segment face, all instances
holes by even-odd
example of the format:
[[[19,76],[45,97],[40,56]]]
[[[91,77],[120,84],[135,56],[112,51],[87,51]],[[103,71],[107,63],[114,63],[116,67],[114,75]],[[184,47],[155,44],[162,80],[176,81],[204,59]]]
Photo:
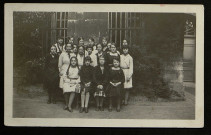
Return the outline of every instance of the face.
[[[90,64],[90,60],[86,60],[85,63],[86,66],[89,66]]]
[[[76,53],[77,53],[77,46],[75,45],[73,45],[73,52]]]
[[[100,58],[99,60],[99,64],[103,66],[105,62],[105,59],[104,58]]]
[[[125,54],[128,54],[128,49],[123,49],[123,53]]]
[[[107,46],[109,49],[110,51],[111,49],[111,43],[108,43]]]
[[[56,54],[56,47],[52,46],[50,50],[52,54]]]
[[[83,47],[79,47],[78,52],[79,54],[83,55],[84,54],[84,50]]]
[[[63,39],[58,39],[58,43],[61,44],[63,43]]]
[[[76,66],[77,60],[76,62],[76,58],[72,58],[71,60],[71,64],[72,66]]]
[[[102,41],[103,46],[106,46],[107,45],[107,41],[108,40],[104,39]]]
[[[67,44],[66,46],[66,50],[67,52],[71,52],[71,48],[72,50],[71,45],[72,44]]]
[[[97,45],[97,51],[100,52],[102,51],[102,46],[101,45]]]
[[[93,46],[94,44],[94,40],[93,42],[90,38],[89,40],[89,44]]]
[[[114,67],[119,67],[119,61],[115,60],[113,60],[113,63]]]
[[[87,48],[87,51],[89,55],[92,53],[92,48]]]
[[[73,43],[74,39],[73,37],[69,39],[69,43]]]
[[[114,52],[112,53],[116,52],[116,48],[115,45],[111,45],[111,52]]]
[[[127,41],[125,40],[123,40],[123,45],[127,45]]]
[[[79,41],[79,45],[84,45],[84,40],[82,39],[80,40]]]

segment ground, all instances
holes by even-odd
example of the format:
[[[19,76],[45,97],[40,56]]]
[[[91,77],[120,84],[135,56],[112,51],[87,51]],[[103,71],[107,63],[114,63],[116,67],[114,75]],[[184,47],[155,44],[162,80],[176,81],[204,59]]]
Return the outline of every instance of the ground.
[[[92,105],[89,110],[89,113],[81,113],[76,109],[71,113],[67,111],[63,110],[63,102],[57,102],[57,104],[46,104],[47,98],[46,94],[37,94],[37,96],[33,96],[29,94],[25,95],[19,94],[21,92],[14,92],[13,116],[17,118],[87,118],[92,119],[96,118],[109,119],[195,119],[195,97],[193,92],[189,89],[185,92],[186,100],[184,101],[167,101],[159,100],[155,102],[149,101],[144,97],[133,96],[130,101],[128,106],[123,106],[120,112],[116,112],[114,107],[113,112],[108,112],[107,107],[103,112],[99,112],[95,111],[95,107]],[[32,93],[35,88],[36,90],[36,87],[30,89]],[[15,88],[14,91],[18,91]],[[34,91],[40,91],[39,90]]]

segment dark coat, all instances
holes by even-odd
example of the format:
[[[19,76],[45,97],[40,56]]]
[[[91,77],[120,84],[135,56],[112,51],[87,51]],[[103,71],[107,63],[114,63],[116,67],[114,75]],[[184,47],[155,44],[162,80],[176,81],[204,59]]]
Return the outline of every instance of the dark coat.
[[[100,85],[104,85],[103,86],[105,89],[108,83],[108,68],[104,67],[104,69],[103,74],[99,65],[95,67],[94,77],[94,81],[96,86]]]
[[[58,55],[55,55],[53,58],[49,53],[46,57],[45,70],[45,83],[47,87],[51,87],[50,86],[54,87],[60,84],[58,84],[59,77],[58,62]]]

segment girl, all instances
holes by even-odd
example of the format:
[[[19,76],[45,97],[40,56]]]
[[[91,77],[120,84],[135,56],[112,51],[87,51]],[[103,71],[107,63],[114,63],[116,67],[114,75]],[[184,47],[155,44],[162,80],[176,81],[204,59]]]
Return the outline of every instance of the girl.
[[[82,65],[83,67],[85,55],[84,47],[83,46],[79,46],[78,51],[77,57],[78,61],[78,65],[79,69],[81,69]]]
[[[58,87],[59,77],[58,75],[59,73],[57,66],[58,62],[58,56],[56,52],[57,52],[56,47],[57,46],[53,45],[50,50],[50,54],[48,54],[46,58],[45,71],[46,71],[45,74],[46,84],[48,92],[49,99],[48,99],[47,103],[50,104],[52,102],[54,105],[56,102],[56,91]]]
[[[67,43],[73,44],[74,42],[74,37],[72,36],[70,37],[68,37],[68,39]]]
[[[107,38],[105,37],[103,37],[102,40],[103,52],[107,52],[106,53],[110,50],[109,49],[107,45]]]
[[[77,55],[78,49],[77,50],[77,45],[75,44],[73,44],[72,49],[74,54]]]
[[[108,70],[105,66],[105,58],[102,56],[100,56],[99,59],[99,64],[96,68],[95,66],[94,79],[94,81],[97,87],[95,91],[94,96],[96,100],[96,111],[104,111],[103,105],[103,101],[105,96],[104,90],[105,90],[107,84],[107,80]]]
[[[64,77],[64,81],[63,92],[65,100],[65,105],[64,109],[69,111],[70,112],[74,111],[72,109],[72,104],[75,96],[75,92],[80,92],[80,86],[79,82],[80,84],[79,68],[77,66],[77,59],[74,55],[73,57],[71,57],[69,66],[68,67],[68,68]]]
[[[123,46],[128,45],[127,40],[125,38],[122,42],[122,44]]]
[[[112,103],[115,98],[116,100],[117,106],[116,110],[118,111],[116,112],[120,112],[121,96],[122,94],[123,84],[125,81],[125,79],[124,74],[122,70],[119,66],[120,62],[119,64],[119,60],[118,58],[114,58],[113,61],[113,66],[109,71],[108,79],[109,83],[108,87],[107,88],[107,95],[109,98],[109,112],[112,111]]]
[[[60,77],[60,82],[59,87],[62,88],[63,88],[63,78],[62,78],[65,74],[70,63],[70,58],[73,56],[75,56],[75,54],[71,52],[72,48],[71,49],[71,44],[67,44],[66,46],[65,44],[65,50],[67,51],[62,52],[60,56],[59,57],[58,65]]]
[[[115,43],[112,43],[111,46],[111,52],[107,53],[107,55],[106,62],[109,67],[112,67],[113,65],[113,59],[115,58],[120,59],[120,56],[116,49]]]
[[[58,37],[57,42],[55,45],[57,49],[57,54],[59,55],[65,50],[64,47],[63,42],[63,38],[62,37]]]
[[[99,42],[96,47],[97,47],[97,49],[98,53],[96,54],[97,60],[97,65],[99,65],[99,59],[102,55],[103,56],[105,60],[105,54],[102,50],[102,46]]]
[[[80,72],[81,82],[82,86],[81,95],[81,108],[79,112],[82,113],[85,109],[85,113],[88,113],[88,106],[90,94],[91,90],[92,90],[93,80],[94,66],[93,68],[90,64],[91,60],[90,56],[86,56],[85,59],[85,65],[82,66]]]
[[[88,47],[87,45],[87,50],[89,57],[90,55],[91,61],[90,65],[94,67],[97,66],[97,58],[96,54],[93,53],[93,47],[89,45]]]
[[[94,38],[89,38],[89,45],[92,46],[93,50],[92,52],[95,54],[97,53],[95,42]]]
[[[127,45],[124,45],[122,49],[123,49],[123,53],[120,57],[120,66],[122,69],[124,73],[125,78],[124,87],[125,91],[124,98],[124,102],[123,102],[126,106],[128,103],[129,94],[131,87],[132,89],[132,83],[133,67],[133,58],[129,55],[131,54],[128,54],[129,49]]]

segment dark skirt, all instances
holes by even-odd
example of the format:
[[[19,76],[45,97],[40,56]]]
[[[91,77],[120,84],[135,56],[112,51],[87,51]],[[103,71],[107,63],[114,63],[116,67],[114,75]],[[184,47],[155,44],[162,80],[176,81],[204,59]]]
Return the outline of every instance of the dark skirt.
[[[122,84],[121,84],[117,86],[116,87],[110,84],[107,86],[106,95],[108,97],[110,97],[121,96],[123,91],[123,87]]]

